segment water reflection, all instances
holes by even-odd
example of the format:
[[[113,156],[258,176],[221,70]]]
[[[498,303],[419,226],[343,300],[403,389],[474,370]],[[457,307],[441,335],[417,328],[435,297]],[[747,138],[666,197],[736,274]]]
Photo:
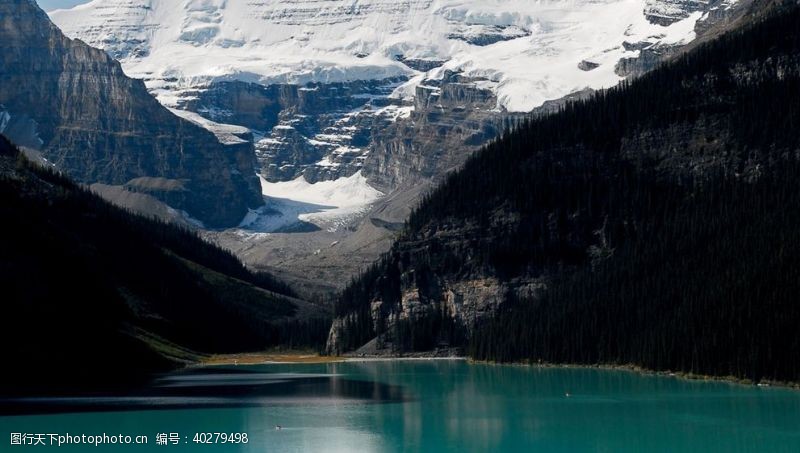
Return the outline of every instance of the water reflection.
[[[57,427],[60,431],[117,430],[128,432],[248,432],[253,440],[249,445],[208,447],[202,451],[222,452],[305,451],[413,452],[420,451],[452,452],[493,451],[584,452],[800,452],[800,392],[700,382],[606,370],[474,365],[459,361],[399,361],[214,368],[162,376],[139,394],[115,397],[114,404],[94,398],[93,407],[80,406],[83,413],[56,414],[21,417],[0,417],[0,423],[12,432],[46,432]],[[57,404],[55,412],[71,409],[69,404]],[[191,443],[174,450],[197,451]],[[93,413],[99,408],[119,411]],[[160,409],[147,412],[133,409]]]
[[[589,369],[539,368],[517,366],[468,365],[457,363],[440,362],[418,364],[403,373],[402,380],[410,389],[423,388],[423,404],[402,405],[402,414],[376,414],[377,421],[388,432],[397,432],[397,441],[412,442],[416,445],[460,445],[470,451],[521,451],[536,447],[536,451],[613,451],[617,452],[696,451],[800,451],[800,393],[777,389],[762,389],[717,382],[696,382],[657,376],[645,376],[629,372]],[[372,370],[372,374],[380,376],[382,371]]]
[[[42,414],[48,413],[197,408],[254,407],[281,404],[336,404],[344,402],[374,403],[403,402],[412,400],[401,385],[391,385],[375,380],[351,379],[335,373],[298,373],[262,372],[258,368],[244,367],[229,368],[214,367],[193,369],[156,378],[149,386],[141,389],[134,389],[124,394],[88,395],[52,398],[18,398],[0,399],[0,415]]]

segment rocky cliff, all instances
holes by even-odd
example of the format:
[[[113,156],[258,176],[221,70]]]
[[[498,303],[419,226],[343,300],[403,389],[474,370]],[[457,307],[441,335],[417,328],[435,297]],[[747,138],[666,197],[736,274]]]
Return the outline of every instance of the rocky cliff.
[[[150,90],[167,106],[193,111],[215,121],[253,128],[263,176],[269,181],[288,181],[302,175],[310,182],[348,177],[363,168],[371,183],[386,192],[436,176],[458,166],[477,146],[494,137],[506,114],[528,112],[545,104],[585,90],[614,86],[621,78],[646,72],[675,50],[695,39],[701,30],[750,0],[667,0],[546,2],[406,1],[366,0],[354,3],[340,0],[280,2],[229,0],[194,0],[185,2],[112,0],[54,12],[53,17],[69,36],[78,37],[120,59],[127,70],[145,80]]]
[[[143,79],[149,89],[164,105],[196,113],[213,121],[251,128],[262,175],[269,184],[301,178],[314,184],[351,177],[359,172],[386,196],[336,230],[310,232],[292,209],[264,212],[265,222],[293,215],[300,230],[248,228],[213,236],[255,266],[285,270],[303,279],[306,287],[323,280],[335,288],[387,247],[419,198],[517,117],[551,111],[564,102],[616,84],[624,78],[641,75],[736,14],[752,0],[702,2],[661,0],[496,1],[340,0],[277,2],[259,0],[147,1],[106,0],[52,13],[53,20],[70,36],[80,38],[118,58],[127,72]],[[279,199],[292,198],[280,192]]]
[[[0,110],[7,119],[5,128],[12,137],[40,152],[44,158],[80,182],[124,185],[134,191],[151,194],[212,227],[238,224],[247,211],[262,204],[258,180],[254,174],[255,162],[252,146],[227,146],[219,142],[213,133],[173,115],[150,95],[142,82],[127,77],[119,64],[102,51],[64,36],[43,11],[31,0],[11,0],[0,3]]]
[[[752,5],[766,3],[760,0],[647,0],[644,11],[645,16],[649,22],[663,26],[669,26],[688,19],[694,15],[701,17],[694,25],[695,39],[680,46],[666,45],[649,37],[643,40],[627,39],[622,43],[623,48],[637,55],[621,58],[614,68],[617,74],[624,77],[639,76],[654,68],[658,65],[700,42],[712,39],[733,26],[750,14]]]
[[[375,130],[379,130],[389,125],[403,110],[401,101],[387,98],[405,78],[358,81],[337,83],[279,84],[266,86],[259,84],[236,81],[213,83],[206,87],[201,87],[179,99],[178,108],[196,112],[215,121],[246,126],[257,132],[256,153],[265,179],[272,182],[292,180],[302,176],[310,183],[352,176],[362,168]]]
[[[710,203],[753,183],[785,166],[795,165],[799,143],[792,125],[798,115],[794,99],[800,76],[800,33],[792,22],[798,12],[773,20],[782,27],[779,32],[759,23],[764,2],[757,5],[748,17],[757,31],[736,32],[694,50],[622,87],[589,97],[554,115],[534,117],[513,132],[486,147],[424,199],[389,252],[343,292],[329,339],[330,352],[359,351],[365,353],[392,353],[466,345],[475,331],[517,306],[537,307],[543,296],[554,298],[552,287],[568,292],[575,272],[602,288],[603,280],[592,280],[592,270],[623,259],[662,257],[643,278],[657,280],[660,270],[680,267],[666,251],[685,239],[687,256],[703,248],[708,237],[681,230],[668,240],[645,233],[645,224],[670,230],[661,216],[668,211],[680,225],[712,225],[726,235],[739,233],[738,224],[725,222],[737,203],[705,211],[709,217],[687,219],[683,207],[713,192]],[[635,284],[625,273],[631,269],[619,264],[621,291]],[[593,301],[601,318],[604,300],[592,300],[590,293],[573,295]],[[772,254],[755,246],[747,251],[764,258]],[[615,293],[613,297],[646,305],[647,299],[628,299]],[[595,318],[583,324],[570,318],[571,325],[590,328]],[[557,308],[541,315],[561,317]],[[714,273],[709,267],[690,271]],[[514,344],[512,336],[500,345]],[[580,308],[569,316],[581,317]]]

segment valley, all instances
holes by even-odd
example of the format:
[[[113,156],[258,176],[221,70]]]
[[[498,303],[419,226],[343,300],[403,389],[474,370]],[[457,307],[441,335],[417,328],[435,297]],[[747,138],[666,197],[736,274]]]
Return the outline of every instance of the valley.
[[[305,451],[778,452],[800,451],[800,133],[800,1],[785,0],[0,0],[0,350],[7,364],[0,376],[0,424],[11,447],[57,445],[66,451],[241,451]]]
[[[231,124],[248,129],[257,161],[254,169],[267,183],[345,181],[360,173],[369,187],[383,194],[335,226],[311,226],[295,215],[294,207],[281,202],[258,209],[236,228],[208,231],[206,236],[234,252],[252,266],[284,275],[313,294],[327,297],[386,251],[420,197],[463,164],[467,157],[521,118],[554,111],[568,100],[581,98],[645,72],[699,38],[712,36],[734,23],[747,10],[750,0],[705,2],[661,0],[550,1],[533,3],[523,1],[457,2],[442,0],[392,2],[372,0],[357,3],[328,0],[312,7],[305,2],[238,2],[213,0],[132,2],[118,0],[90,2],[72,9],[51,12],[54,22],[68,35],[102,49],[121,62],[126,74],[143,80],[151,94],[175,112],[202,116],[204,125]],[[151,213],[152,206],[105,191],[112,200]],[[295,226],[284,225],[289,217],[298,219]]]

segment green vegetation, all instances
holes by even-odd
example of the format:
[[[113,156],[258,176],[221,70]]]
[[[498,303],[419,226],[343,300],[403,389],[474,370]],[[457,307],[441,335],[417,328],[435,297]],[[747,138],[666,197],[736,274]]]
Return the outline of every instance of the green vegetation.
[[[700,47],[641,78],[600,93],[587,100],[570,103],[557,114],[526,120],[472,158],[420,204],[393,250],[347,289],[335,309],[346,325],[342,343],[349,350],[387,330],[382,325],[398,305],[402,289],[414,285],[433,314],[440,310],[442,282],[489,277],[508,283],[537,280],[547,283],[548,289],[535,299],[510,290],[500,313],[470,328],[474,335],[453,345],[466,347],[474,358],[500,361],[635,364],[651,368],[759,379],[800,380],[800,345],[795,326],[800,324],[798,300],[800,265],[800,162],[800,7],[791,1],[769,17]],[[440,323],[426,322],[428,329],[418,327],[411,340],[388,337],[409,349],[449,340]],[[378,298],[385,303],[379,322],[373,323],[369,304]]]
[[[291,289],[268,274],[253,272],[242,265],[232,254],[208,243],[191,231],[163,222],[135,215],[113,206],[55,172],[30,163],[0,135],[0,216],[3,220],[0,238],[0,285],[3,289],[0,324],[4,358],[10,366],[3,375],[4,391],[15,392],[42,386],[55,390],[80,384],[89,387],[105,382],[135,379],[153,370],[169,368],[198,354],[258,351],[280,346],[322,348],[329,324],[321,309],[318,320],[299,315],[299,303]]]

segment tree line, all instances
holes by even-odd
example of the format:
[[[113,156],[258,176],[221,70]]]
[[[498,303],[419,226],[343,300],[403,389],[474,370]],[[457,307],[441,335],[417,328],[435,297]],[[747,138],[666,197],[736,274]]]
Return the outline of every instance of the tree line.
[[[441,282],[492,276],[502,282],[537,279],[548,286],[540,298],[521,297],[512,291],[505,295],[504,309],[479,325],[466,326],[474,335],[452,340],[477,359],[593,363],[634,363],[654,368],[748,377],[798,380],[800,348],[791,326],[800,321],[795,293],[799,250],[795,235],[800,188],[797,177],[800,134],[800,7],[789,1],[773,13],[676,58],[648,74],[582,100],[568,103],[557,114],[526,119],[468,160],[463,169],[452,174],[414,210],[399,240],[382,260],[352,283],[338,302],[335,313],[351,327],[344,345],[354,349],[384,330],[383,323],[397,310],[404,288],[415,287],[434,315],[442,301]],[[411,350],[448,340],[438,323],[425,321],[400,345]],[[376,323],[369,305],[376,299],[384,302]]]

